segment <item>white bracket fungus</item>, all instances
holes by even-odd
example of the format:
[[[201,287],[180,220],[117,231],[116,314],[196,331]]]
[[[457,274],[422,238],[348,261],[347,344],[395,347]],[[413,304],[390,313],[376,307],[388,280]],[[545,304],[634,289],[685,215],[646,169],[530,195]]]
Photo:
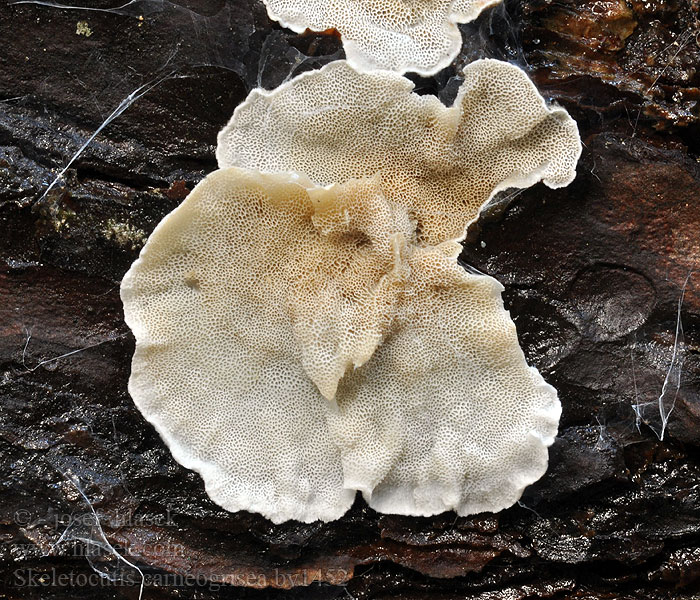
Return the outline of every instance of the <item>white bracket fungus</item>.
[[[485,8],[498,4],[500,0],[381,0],[263,0],[271,19],[298,33],[306,30],[321,31],[334,28],[341,34],[347,58],[352,65],[362,70],[386,69],[401,73],[412,71],[425,76],[433,74],[448,66],[459,53],[462,40],[457,24],[473,21]]]
[[[137,340],[129,389],[139,409],[157,429],[178,461],[202,474],[209,497],[228,510],[255,510],[274,521],[336,519],[350,507],[357,489],[380,512],[427,516],[454,508],[461,515],[500,510],[515,503],[525,487],[543,475],[561,411],[555,390],[527,365],[500,294],[503,286],[488,276],[468,273],[456,263],[466,226],[497,190],[543,181],[552,188],[571,182],[581,148],[576,125],[563,109],[548,107],[520,68],[487,59],[469,65],[453,108],[413,93],[409,80],[390,72],[360,73],[343,61],[300,76],[272,92],[254,91],[220,134],[217,155],[221,168],[202,181],[181,205],[159,224],[121,284],[125,317]]]
[[[478,60],[464,68],[464,81],[452,107],[445,107],[436,97],[413,94],[410,80],[391,72],[360,73],[344,61],[333,62],[321,69],[302,74],[272,91],[255,90],[237,107],[230,122],[219,134],[217,156],[220,167],[236,166],[268,172],[296,172],[306,174],[315,184],[326,185],[379,174],[383,193],[390,202],[407,208],[420,227],[420,241],[431,245],[450,239],[463,239],[468,224],[476,219],[481,208],[501,189],[530,186],[540,180],[552,188],[568,185],[573,180],[581,146],[576,124],[562,107],[548,107],[526,74],[518,67],[496,60]]]
[[[227,510],[255,510],[274,521],[336,519],[349,508],[358,489],[378,511],[424,516],[452,509],[463,515],[509,507],[547,468],[547,448],[555,437],[561,408],[555,392],[524,359],[513,324],[501,303],[501,285],[490,277],[466,273],[457,263],[460,244],[450,240],[434,246],[419,246],[408,211],[384,198],[378,177],[322,188],[302,177],[230,168],[213,172],[157,227],[121,284],[126,320],[137,339],[129,390],[142,414],[156,427],[178,461],[202,474],[209,496]]]

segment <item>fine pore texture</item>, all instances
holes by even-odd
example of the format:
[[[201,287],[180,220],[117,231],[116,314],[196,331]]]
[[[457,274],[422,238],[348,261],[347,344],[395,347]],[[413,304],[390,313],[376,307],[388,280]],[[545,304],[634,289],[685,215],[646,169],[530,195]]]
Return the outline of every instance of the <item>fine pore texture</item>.
[[[137,339],[129,390],[141,412],[156,427],[178,461],[202,474],[209,497],[226,509],[256,511],[273,520],[335,520],[349,508],[358,489],[377,511],[424,516],[452,509],[462,515],[509,506],[546,470],[547,448],[555,437],[561,409],[555,391],[525,362],[513,324],[500,299],[501,285],[490,277],[468,273],[456,263],[460,245],[451,240],[431,247],[417,245],[415,226],[405,209],[385,200],[378,176],[322,188],[295,174],[266,174],[230,167],[210,174],[156,229],[121,284],[125,318]]]
[[[386,69],[401,73],[412,71],[427,76],[436,73],[450,64],[460,51],[462,40],[457,24],[473,21],[485,8],[498,4],[501,0],[423,0],[419,2],[400,0],[264,0],[270,18],[299,33],[306,30],[321,31],[334,28],[341,34],[348,62],[360,70]]]
[[[572,182],[581,148],[577,125],[563,108],[548,107],[524,72],[511,64],[490,59],[473,62],[463,72],[464,80],[453,106],[445,107],[436,97],[413,94],[410,80],[391,72],[360,73],[344,61],[336,61],[319,70],[303,74],[270,92],[255,89],[236,110],[228,125],[219,133],[217,155],[220,168],[235,166],[270,172],[301,172],[321,186],[351,179],[379,175],[383,195],[391,202],[406,208],[418,229],[418,243],[432,245],[448,240],[463,240],[467,225],[478,217],[479,211],[500,190],[515,187],[528,187],[541,180],[552,189]]]

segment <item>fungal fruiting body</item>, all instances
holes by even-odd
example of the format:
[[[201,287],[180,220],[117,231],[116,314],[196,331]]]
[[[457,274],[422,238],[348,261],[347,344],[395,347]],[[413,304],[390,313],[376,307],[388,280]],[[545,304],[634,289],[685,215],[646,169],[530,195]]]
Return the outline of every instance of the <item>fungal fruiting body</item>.
[[[376,69],[391,70],[400,73],[411,71],[427,76],[436,73],[449,65],[459,53],[462,41],[457,24],[473,21],[486,8],[498,4],[499,0],[372,0],[264,0],[270,18],[299,33],[306,30],[323,31],[333,28],[340,32],[348,61],[356,68],[367,71]]]
[[[227,510],[257,511],[275,522],[337,519],[349,508],[358,489],[374,509],[394,514],[429,515],[452,509],[461,515],[500,510],[516,502],[525,487],[543,475],[561,412],[556,393],[524,359],[513,324],[501,301],[502,286],[491,277],[467,272],[456,262],[465,228],[497,189],[543,180],[553,188],[571,181],[580,147],[576,125],[562,109],[547,107],[520,69],[494,61],[480,61],[466,68],[464,85],[453,108],[411,93],[411,83],[392,73],[360,73],[344,62],[301,76],[272,93],[253,92],[220,135],[217,154],[221,168],[204,179],[180,206],[159,224],[121,284],[126,320],[137,338],[129,390],[141,412],[156,427],[178,461],[202,474],[209,496]]]
[[[468,65],[463,72],[464,81],[452,107],[445,107],[436,97],[413,94],[413,83],[402,76],[387,71],[359,72],[344,61],[336,61],[317,71],[307,72],[271,91],[254,90],[219,134],[217,153],[219,167],[237,166],[268,172],[296,172],[306,174],[314,183],[325,185],[378,174],[387,201],[406,207],[420,225],[420,242],[432,244],[451,239],[463,240],[468,225],[477,218],[480,210],[496,192],[507,188],[528,187],[541,180],[550,187],[567,186],[573,179],[581,148],[576,124],[563,108],[548,107],[523,70],[497,60],[479,60]]]
[[[546,468],[547,449],[556,432],[560,408],[553,388],[525,363],[513,325],[500,300],[501,285],[490,277],[469,274],[456,263],[460,245],[450,241],[427,247],[416,244],[415,227],[405,210],[384,199],[377,178],[355,180],[323,189],[293,176],[230,168],[211,173],[156,229],[121,285],[126,319],[138,339],[129,389],[138,407],[167,442],[177,460],[202,474],[208,494],[225,509],[257,511],[274,521],[336,519],[348,509],[359,488],[371,506],[386,512],[426,515],[454,508],[461,514],[502,509],[517,500],[524,486],[539,478]]]

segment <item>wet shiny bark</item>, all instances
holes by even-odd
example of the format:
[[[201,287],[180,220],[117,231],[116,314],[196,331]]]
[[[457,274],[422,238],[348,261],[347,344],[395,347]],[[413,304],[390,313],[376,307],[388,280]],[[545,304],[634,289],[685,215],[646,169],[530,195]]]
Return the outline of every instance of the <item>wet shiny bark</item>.
[[[459,518],[451,513],[428,519],[377,515],[360,500],[336,523],[273,525],[258,515],[226,513],[208,500],[199,477],[177,465],[154,430],[140,416],[125,390],[134,340],[122,320],[118,283],[152,229],[214,165],[215,134],[253,86],[274,87],[290,75],[342,56],[339,40],[331,34],[295,35],[270,22],[254,0],[183,2],[144,0],[119,11],[90,12],[33,5],[4,5],[0,11],[0,374],[0,593],[9,598],[137,598],[139,574],[105,556],[90,557],[95,568],[121,578],[122,584],[80,584],[93,571],[83,549],[102,540],[78,485],[98,514],[106,539],[149,577],[144,598],[546,598],[629,599],[694,598],[700,591],[700,162],[700,30],[697,0],[511,1],[462,29],[468,37],[457,65],[486,54],[526,65],[544,96],[565,106],[579,123],[585,148],[574,184],[556,192],[541,185],[501,199],[470,231],[461,260],[501,280],[526,356],[559,391],[564,413],[546,477],[527,490],[520,504],[498,514]],[[455,91],[454,68],[429,79],[416,79],[418,90],[448,98]],[[126,109],[106,125],[46,195],[57,173],[121,103]]]

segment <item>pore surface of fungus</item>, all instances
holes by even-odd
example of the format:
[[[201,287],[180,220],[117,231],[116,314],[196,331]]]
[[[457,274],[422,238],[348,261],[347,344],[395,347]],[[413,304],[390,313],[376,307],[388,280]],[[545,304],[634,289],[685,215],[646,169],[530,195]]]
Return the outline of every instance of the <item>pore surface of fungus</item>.
[[[543,475],[561,411],[555,392],[525,361],[513,324],[502,305],[500,284],[490,277],[468,273],[456,263],[460,245],[451,239],[430,245],[421,243],[412,209],[385,197],[386,181],[378,175],[323,187],[296,173],[266,174],[234,167],[216,171],[203,180],[180,206],[159,224],[121,284],[125,316],[137,339],[129,390],[141,412],[153,423],[179,462],[202,473],[209,496],[225,509],[257,511],[273,521],[335,519],[347,511],[359,489],[372,507],[384,512],[426,516],[454,508],[460,515],[499,510],[517,501],[524,487]]]
[[[516,66],[496,60],[479,60],[464,68],[464,81],[452,107],[445,107],[436,97],[413,94],[413,84],[407,79],[390,71],[361,73],[344,61],[336,61],[317,71],[303,74],[272,91],[254,90],[219,135],[217,156],[220,167],[238,166],[269,172],[299,172],[323,186],[352,179],[379,175],[382,193],[390,203],[404,207],[418,226],[418,243],[435,244],[451,239],[462,239],[469,223],[477,218],[480,210],[498,191],[511,187],[527,187],[541,180],[551,188],[567,185],[573,180],[581,146],[576,124],[563,108],[548,107],[526,74]]]
[[[347,58],[352,65],[362,70],[385,69],[401,73],[412,71],[424,75],[431,75],[448,66],[457,55],[461,46],[461,37],[457,24],[472,21],[487,7],[497,4],[500,0],[381,0],[263,0],[270,17],[296,32],[300,33],[308,29],[320,32],[334,27],[341,34]]]

